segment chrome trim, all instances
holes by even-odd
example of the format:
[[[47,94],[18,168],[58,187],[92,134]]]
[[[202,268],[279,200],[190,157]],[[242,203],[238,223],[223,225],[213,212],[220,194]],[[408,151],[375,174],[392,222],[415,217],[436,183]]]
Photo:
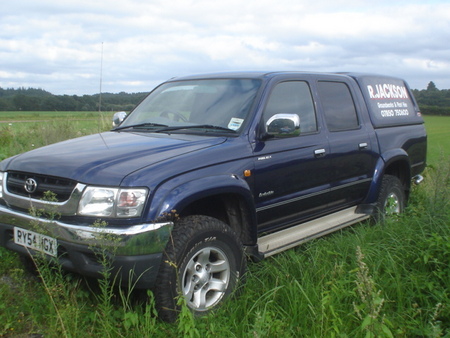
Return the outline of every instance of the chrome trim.
[[[319,149],[318,149],[314,151],[314,155],[316,156],[320,156],[325,154],[326,152],[327,151],[323,148]]]
[[[411,168],[412,167],[422,166],[426,163],[424,161],[418,162],[417,163],[411,164]]]
[[[116,112],[113,116],[112,124],[113,128],[117,127],[123,122],[127,115],[128,114],[124,111],[118,111],[120,112]]]
[[[34,193],[37,190],[38,186],[37,181],[32,178],[27,178],[25,182],[24,187],[25,191],[29,193],[30,194]]]
[[[55,207],[57,207],[57,212],[62,215],[68,216],[72,215],[76,215],[78,208],[78,204],[81,197],[83,191],[87,185],[79,183],[76,185],[70,197],[67,201],[61,202],[54,202],[46,201],[38,199],[34,199],[10,193],[7,189],[7,177],[8,173],[5,172],[3,183],[3,198],[7,204],[13,205],[16,207],[27,210],[32,207],[36,209],[45,209]]]
[[[279,135],[283,137],[287,137],[298,136],[300,133],[300,119],[299,115],[295,114],[287,114],[279,113],[281,114],[276,114],[269,118],[266,124],[265,130],[267,135],[271,136],[275,136],[275,137]],[[287,127],[282,128],[281,125],[285,126]],[[280,122],[281,121],[290,121],[288,122]]]
[[[168,242],[173,225],[173,222],[169,221],[156,223],[148,223],[130,226],[118,227],[105,227],[85,226],[68,224],[57,220],[49,220],[37,217],[11,210],[0,204],[0,223],[16,226],[44,234],[55,238],[59,240],[88,247],[97,248],[113,249],[115,255],[143,255],[162,252]]]
[[[412,178],[412,179],[414,183],[414,184],[418,185],[422,183],[424,179],[425,178],[421,175],[417,175]]]
[[[4,189],[4,183],[6,175],[6,173],[2,171],[0,171],[0,198],[3,199]]]
[[[260,253],[267,257],[299,245],[312,239],[320,237],[345,227],[362,221],[371,217],[367,214],[361,214],[357,213],[357,207],[352,207],[307,222],[298,224],[286,229],[269,234],[258,238],[258,249]]]

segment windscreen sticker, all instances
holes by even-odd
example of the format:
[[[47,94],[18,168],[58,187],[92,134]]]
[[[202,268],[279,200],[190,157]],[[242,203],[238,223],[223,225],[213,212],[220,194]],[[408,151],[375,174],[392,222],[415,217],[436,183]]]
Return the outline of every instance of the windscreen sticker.
[[[236,118],[232,117],[228,125],[228,128],[234,130],[238,130],[241,126],[244,120],[245,119],[237,118]]]

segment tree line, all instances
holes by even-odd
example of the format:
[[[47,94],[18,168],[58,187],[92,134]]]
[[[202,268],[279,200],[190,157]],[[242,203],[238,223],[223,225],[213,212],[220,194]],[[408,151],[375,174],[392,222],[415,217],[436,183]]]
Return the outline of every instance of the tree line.
[[[448,89],[439,90],[434,83],[431,81],[425,90],[420,90],[412,89],[413,93],[419,105],[421,112],[425,114],[432,115],[441,115],[450,116],[450,90]]]
[[[121,92],[116,94],[110,93],[76,96],[78,95],[54,95],[42,89],[29,88],[7,89],[0,88],[0,111],[107,111],[129,111],[144,98],[148,94],[146,92],[136,93],[129,93]],[[439,90],[431,80],[426,89],[422,90],[412,89],[413,93],[423,114],[434,115],[443,115],[450,116],[450,89]]]
[[[105,93],[99,94],[78,96],[76,95],[54,95],[42,89],[26,88],[11,89],[13,88],[4,89],[0,87],[0,111],[129,111],[145,97],[148,93],[129,93],[121,92],[116,94],[110,93]]]

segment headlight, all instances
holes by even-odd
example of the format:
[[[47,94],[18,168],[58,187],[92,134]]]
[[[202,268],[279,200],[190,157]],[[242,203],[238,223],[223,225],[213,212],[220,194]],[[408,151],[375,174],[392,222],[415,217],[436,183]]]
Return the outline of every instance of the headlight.
[[[145,203],[147,195],[147,189],[121,189],[118,193],[118,200],[117,204],[116,213],[118,217],[137,217],[141,215],[143,207]]]
[[[79,204],[78,214],[87,216],[108,217],[120,217],[124,218],[133,217],[138,217],[141,215],[147,196],[148,190],[144,188],[135,188],[125,189],[101,187],[87,187],[83,193],[82,197]]]
[[[0,198],[3,198],[3,184],[4,172],[0,172]]]

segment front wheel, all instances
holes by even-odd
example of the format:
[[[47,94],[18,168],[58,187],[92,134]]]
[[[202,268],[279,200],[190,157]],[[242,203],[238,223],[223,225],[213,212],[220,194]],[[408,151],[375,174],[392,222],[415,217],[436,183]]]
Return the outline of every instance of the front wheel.
[[[386,216],[390,216],[395,214],[399,214],[403,212],[406,205],[406,197],[404,189],[399,178],[395,176],[390,175],[386,175],[383,177],[379,196],[376,204],[375,217],[375,221],[382,221]]]
[[[237,236],[230,227],[217,219],[205,216],[189,216],[179,221],[173,231],[163,256],[163,261],[159,271],[155,293],[156,303],[160,317],[164,320],[171,322],[175,320],[180,309],[177,300],[179,296],[184,297],[184,302],[195,315],[202,315],[215,308],[236,289],[246,269],[246,261],[242,245]]]

